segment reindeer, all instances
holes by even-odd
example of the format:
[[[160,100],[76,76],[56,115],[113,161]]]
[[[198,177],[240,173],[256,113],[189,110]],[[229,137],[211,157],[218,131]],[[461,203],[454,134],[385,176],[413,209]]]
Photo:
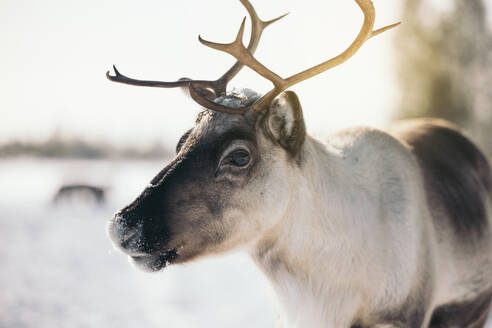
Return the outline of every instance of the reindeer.
[[[225,45],[200,39],[201,44],[231,54],[238,62],[216,81],[182,79],[175,82],[143,81],[124,76],[114,67],[115,75],[106,74],[111,81],[150,87],[182,87],[189,90],[191,97],[204,108],[192,128],[183,135],[177,145],[175,158],[155,177],[136,200],[115,214],[108,226],[108,233],[115,246],[126,254],[136,266],[149,271],[158,271],[171,264],[183,263],[234,249],[242,249],[248,252],[272,283],[281,303],[282,327],[434,327],[484,327],[492,299],[492,258],[491,253],[492,176],[489,163],[477,147],[450,123],[433,119],[404,122],[386,132],[369,128],[353,128],[337,133],[323,143],[307,134],[300,102],[295,93],[286,90],[291,86],[345,62],[369,39],[397,25],[374,30],[375,10],[370,0],[354,0],[364,13],[364,23],[355,41],[341,54],[325,62],[285,79],[268,69],[253,57],[264,28],[282,17],[266,22],[260,20],[248,0],[240,0],[251,16],[252,30],[248,47],[243,46],[244,19],[234,42]],[[262,97],[247,88],[242,95],[226,93],[227,84],[244,65],[273,82],[274,88]]]
[[[104,204],[106,201],[106,188],[100,186],[96,186],[85,184],[67,184],[61,186],[58,190],[53,199],[53,204],[59,204],[61,201],[75,198],[77,197],[85,200],[94,201],[100,205]]]

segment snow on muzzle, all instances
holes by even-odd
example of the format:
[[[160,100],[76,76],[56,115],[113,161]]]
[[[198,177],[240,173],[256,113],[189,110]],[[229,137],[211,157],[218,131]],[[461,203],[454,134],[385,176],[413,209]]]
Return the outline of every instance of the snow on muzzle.
[[[136,223],[132,220],[133,225],[130,225],[127,218],[119,212],[109,221],[107,228],[107,233],[115,248],[128,255],[131,263],[137,267],[145,271],[157,271],[169,265],[178,255],[178,248],[174,248],[152,252],[145,243],[143,224],[141,221]]]
[[[143,243],[143,223],[138,223],[133,226],[129,225],[127,220],[119,213],[115,214],[108,224],[107,229],[107,233],[115,248],[131,256],[141,256],[148,255],[142,251]]]

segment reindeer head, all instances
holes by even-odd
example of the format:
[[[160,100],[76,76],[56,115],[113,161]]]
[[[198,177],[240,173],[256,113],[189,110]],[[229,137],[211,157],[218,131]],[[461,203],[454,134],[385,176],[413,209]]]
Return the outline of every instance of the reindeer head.
[[[355,0],[364,12],[365,18],[361,32],[349,48],[340,55],[312,68],[284,79],[263,66],[253,56],[264,28],[282,17],[266,22],[260,20],[248,0],[240,0],[248,11],[252,21],[251,39],[247,48],[242,43],[245,20],[241,24],[236,40],[230,44],[219,44],[199,39],[204,44],[232,55],[239,61],[217,81],[207,81],[183,79],[173,82],[142,81],[126,77],[115,69],[115,76],[107,75],[110,80],[128,84],[157,87],[184,87],[188,89],[192,98],[207,109],[200,114],[193,128],[184,134],[178,143],[175,159],[154,178],[143,192],[134,202],[117,213],[109,223],[108,232],[115,245],[131,257],[132,261],[143,269],[156,271],[171,263],[181,263],[204,255],[226,251],[244,245],[254,243],[279,222],[287,210],[295,188],[291,178],[302,165],[302,150],[306,135],[305,125],[299,100],[293,92],[284,90],[293,85],[342,63],[352,56],[369,38],[397,25],[393,25],[374,31],[374,8],[370,0]],[[272,82],[275,87],[261,98],[250,92],[243,97],[226,94],[227,83],[240,71],[244,64]]]

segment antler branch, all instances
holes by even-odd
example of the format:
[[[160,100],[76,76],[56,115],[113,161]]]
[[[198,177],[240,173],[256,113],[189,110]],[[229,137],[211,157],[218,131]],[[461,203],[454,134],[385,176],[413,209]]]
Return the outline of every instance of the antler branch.
[[[244,18],[242,22],[239,30],[235,40],[231,43],[227,44],[216,43],[205,40],[199,36],[199,41],[204,45],[217,50],[225,52],[233,56],[241,63],[251,68],[256,72],[274,83],[281,83],[282,78],[275,73],[271,71],[255,59],[251,53],[245,48],[242,42],[244,31],[246,18]]]
[[[120,73],[113,64],[115,75],[111,75],[109,71],[105,74],[110,81],[139,86],[168,88],[183,87],[187,87],[191,89],[192,85],[195,89],[195,96],[199,97],[206,94],[210,96],[210,91],[213,91],[214,95],[217,96],[224,95],[226,91],[227,85],[239,72],[245,65],[238,61],[223,75],[216,80],[211,81],[205,80],[199,80],[181,79],[177,81],[169,82],[141,80],[130,78]],[[261,38],[263,32],[266,27],[279,20],[288,14],[285,14],[269,21],[262,21],[258,16],[254,8],[248,0],[240,0],[243,5],[249,13],[252,24],[252,27],[250,39],[247,50],[250,54],[255,52]],[[207,89],[209,92],[202,90],[200,91],[196,88]],[[205,99],[202,102],[208,103]]]
[[[355,0],[364,14],[364,23],[357,37],[347,49],[339,55],[313,67],[284,79],[261,64],[248,51],[241,42],[244,28],[244,20],[242,24],[235,41],[229,44],[220,44],[204,40],[200,38],[200,42],[205,45],[214,49],[225,52],[233,56],[239,61],[270,81],[274,84],[274,88],[269,92],[253,104],[242,109],[243,113],[250,109],[257,111],[261,110],[283,91],[291,86],[324,72],[345,62],[355,54],[368,39],[382,33],[399,25],[400,23],[393,24],[373,31],[375,19],[375,10],[371,0]],[[222,106],[218,110],[224,111],[226,107]]]

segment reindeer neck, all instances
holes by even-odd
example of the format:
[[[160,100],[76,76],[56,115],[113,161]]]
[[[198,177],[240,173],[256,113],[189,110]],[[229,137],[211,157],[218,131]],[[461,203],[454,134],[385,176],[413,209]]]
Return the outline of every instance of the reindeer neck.
[[[339,308],[340,318],[351,317],[343,311],[353,311],[353,306],[348,309],[340,308],[341,304],[336,299],[350,297],[352,304],[356,303],[355,296],[350,295],[350,288],[346,288],[347,282],[353,281],[345,274],[339,274],[354,265],[350,248],[354,245],[348,240],[355,237],[351,230],[345,216],[351,216],[343,199],[345,192],[351,193],[350,182],[350,174],[344,167],[341,153],[308,137],[304,146],[301,165],[298,172],[293,173],[292,182],[292,197],[289,208],[280,223],[269,232],[257,243],[252,252],[252,257],[272,283],[289,323],[285,323],[285,327],[317,327],[322,324],[326,328],[328,321],[339,327],[351,325],[334,318],[327,318],[326,313],[335,313],[328,309],[333,306]]]

